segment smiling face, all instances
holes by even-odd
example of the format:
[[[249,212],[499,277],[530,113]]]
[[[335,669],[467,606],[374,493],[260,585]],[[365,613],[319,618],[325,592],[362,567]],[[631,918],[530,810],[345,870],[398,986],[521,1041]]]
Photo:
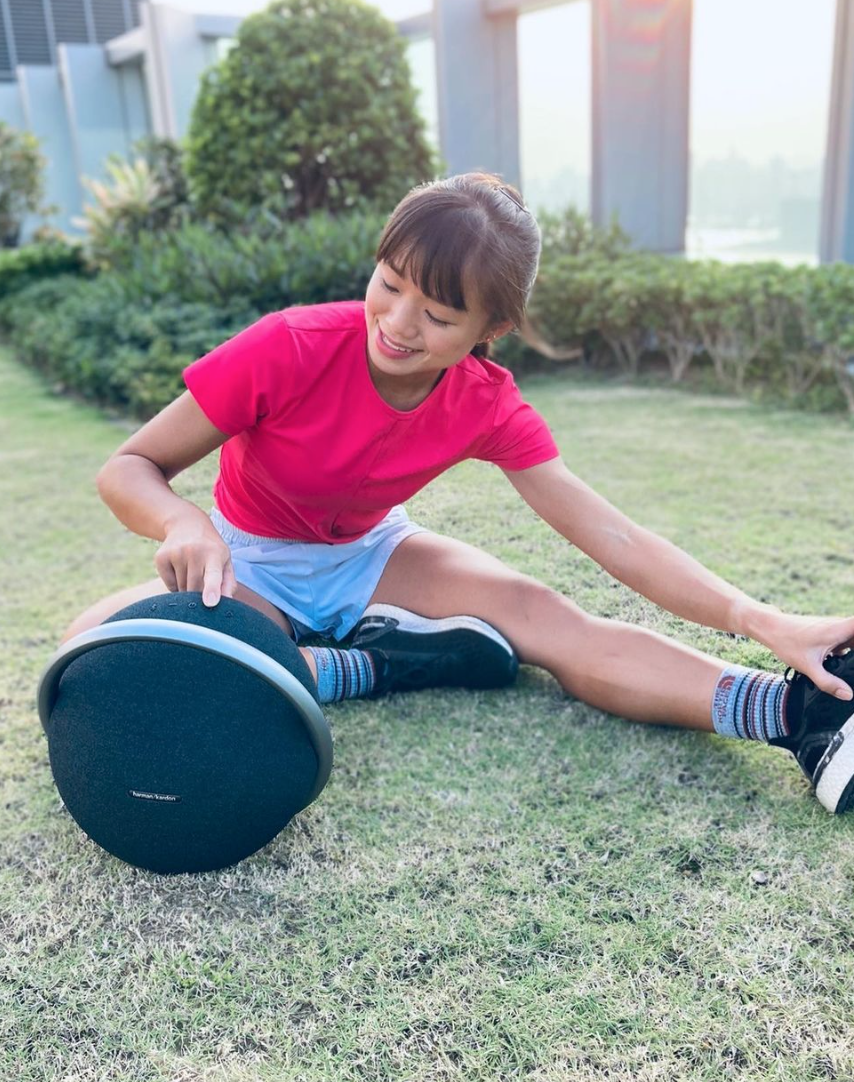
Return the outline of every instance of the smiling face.
[[[379,262],[367,288],[365,308],[368,337],[368,357],[374,382],[381,394],[398,392],[401,397],[427,395],[442,372],[461,361],[478,342],[510,330],[510,323],[490,329],[486,312],[480,305],[469,301],[468,310],[457,309],[440,303],[425,295],[407,274],[397,272],[389,263]]]

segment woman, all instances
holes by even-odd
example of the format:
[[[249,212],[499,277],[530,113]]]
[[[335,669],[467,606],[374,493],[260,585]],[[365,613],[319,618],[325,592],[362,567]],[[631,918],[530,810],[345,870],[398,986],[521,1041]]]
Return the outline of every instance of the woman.
[[[522,400],[509,373],[486,359],[488,344],[522,323],[539,256],[539,229],[516,190],[490,175],[468,174],[417,188],[393,211],[378,247],[377,264],[364,301],[296,308],[268,315],[185,370],[186,392],[121,446],[98,475],[99,492],[128,528],[162,542],[155,560],[159,579],[106,598],[74,621],[69,636],[95,624],[135,600],[164,591],[199,590],[208,606],[225,594],[253,604],[299,640],[312,631],[342,641],[355,629],[351,650],[309,648],[304,651],[324,700],[434,685],[495,686],[512,681],[518,660],[545,668],[575,697],[624,718],[683,726],[781,745],[794,752],[827,808],[843,812],[854,797],[854,654],[841,653],[854,641],[854,619],[794,617],[751,599],[668,542],[630,520],[568,471],[542,418]],[[467,457],[495,462],[534,512],[625,584],[684,619],[755,638],[798,673],[793,680],[728,664],[645,629],[589,615],[557,592],[467,544],[420,529],[399,506],[441,472]],[[177,496],[168,485],[173,476],[219,447],[222,451],[211,516]]]

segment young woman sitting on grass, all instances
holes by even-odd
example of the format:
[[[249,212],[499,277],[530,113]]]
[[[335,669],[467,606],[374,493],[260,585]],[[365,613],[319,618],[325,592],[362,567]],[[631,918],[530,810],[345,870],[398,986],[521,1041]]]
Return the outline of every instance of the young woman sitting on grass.
[[[304,648],[322,702],[431,686],[489,687],[512,682],[519,661],[550,671],[568,693],[614,715],[774,743],[793,752],[828,809],[843,812],[854,799],[854,653],[842,653],[854,640],[854,619],[797,617],[753,600],[664,539],[632,521],[569,472],[543,419],[521,397],[509,372],[487,359],[488,344],[521,324],[538,265],[539,228],[516,190],[490,175],[466,174],[415,188],[394,211],[379,242],[376,267],[364,300],[294,308],[270,314],[185,369],[186,392],[119,447],[98,475],[99,493],[129,529],[162,542],[154,561],[160,578],[101,600],[73,623],[69,636],[94,625],[135,600],[166,591],[200,591],[210,607],[224,594],[254,605],[299,641],[311,633],[350,643],[350,649]],[[470,457],[496,463],[536,514],[620,581],[681,618],[757,639],[795,671],[793,680],[727,663],[646,629],[587,614],[570,599],[469,545],[411,523],[401,505],[447,468]],[[221,447],[211,515],[176,495],[168,484],[176,474]]]

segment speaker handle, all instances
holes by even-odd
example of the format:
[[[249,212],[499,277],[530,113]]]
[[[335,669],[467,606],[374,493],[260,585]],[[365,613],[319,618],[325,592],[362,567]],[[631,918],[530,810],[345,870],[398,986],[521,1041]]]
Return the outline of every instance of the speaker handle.
[[[256,674],[286,697],[297,710],[306,726],[317,757],[318,771],[308,802],[315,800],[327,783],[332,768],[333,746],[328,722],[314,697],[292,673],[262,651],[238,639],[210,628],[178,621],[138,618],[102,624],[77,635],[61,646],[48,661],[40,677],[37,696],[39,718],[45,729],[57,699],[61,677],[70,664],[83,655],[99,647],[126,642],[151,641],[187,646],[216,654]]]

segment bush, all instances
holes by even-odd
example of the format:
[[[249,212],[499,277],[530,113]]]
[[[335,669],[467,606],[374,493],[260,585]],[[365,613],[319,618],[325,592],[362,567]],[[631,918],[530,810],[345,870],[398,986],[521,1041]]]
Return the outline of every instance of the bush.
[[[44,195],[44,171],[46,162],[39,149],[39,143],[35,136],[27,132],[20,132],[0,120],[0,248],[15,247],[18,243],[23,222],[27,214],[44,214],[47,210],[41,206]]]
[[[363,295],[374,266],[373,254],[383,222],[382,216],[370,213],[333,216],[322,212],[297,223],[267,220],[262,230],[225,233],[210,225],[187,223],[170,233],[142,233],[135,245],[124,248],[118,268],[93,280],[58,278],[20,289],[13,302],[0,304],[0,323],[22,359],[43,371],[56,385],[102,403],[148,417],[182,390],[180,370],[266,312],[294,305],[349,299]]]
[[[267,312],[293,305],[361,297],[374,267],[373,251],[384,220],[375,213],[318,214],[294,223],[261,213],[253,226],[226,232],[209,224],[186,222],[172,232],[141,234],[136,245],[125,248],[116,270],[92,280],[56,272],[79,269],[79,251],[66,244],[38,245],[0,255],[0,322],[23,359],[43,370],[59,386],[146,417],[181,392],[180,369]],[[723,389],[786,400],[804,409],[854,409],[854,266],[844,265],[790,269],[774,263],[734,265],[689,261],[628,251],[617,234],[596,232],[572,212],[559,219],[530,304],[535,327],[550,343],[543,347],[535,333],[507,337],[496,344],[496,358],[520,374],[545,369],[580,345],[590,361],[610,364],[632,378],[665,360],[672,381],[682,381],[700,358]]]
[[[541,264],[548,266],[558,259],[569,256],[597,255],[609,259],[628,253],[630,249],[630,238],[619,226],[615,218],[608,227],[597,227],[588,216],[571,206],[560,212],[543,212],[538,217],[542,235]]]
[[[143,418],[152,415],[182,392],[181,369],[255,320],[261,313],[240,303],[224,307],[162,300],[156,303],[129,304],[121,283],[115,276],[102,276],[94,280],[67,277],[47,280],[26,288],[0,306],[0,320],[21,359],[42,371],[61,390],[69,390],[105,405],[115,406]]]
[[[108,182],[85,178],[83,182],[94,202],[84,207],[84,216],[75,222],[86,230],[86,247],[90,264],[97,269],[114,269],[131,255],[141,238],[172,230],[189,217],[190,210],[178,146],[168,140],[146,139],[134,144],[135,157],[129,162],[114,154],[106,163]]]
[[[203,77],[191,119],[187,143],[187,173],[200,214],[233,222],[245,207],[271,206],[291,219],[322,209],[339,211],[368,201],[391,207],[414,184],[433,175],[434,164],[416,105],[403,41],[393,25],[361,0],[275,0],[266,11],[246,18],[239,27],[236,47]]]
[[[134,142],[131,148],[131,156],[144,160],[160,192],[157,208],[158,217],[155,228],[168,228],[189,209],[190,201],[189,186],[184,166],[184,153],[179,143],[169,138],[153,136],[146,136]]]
[[[830,371],[846,403],[849,413],[854,414],[854,266],[846,264],[833,264],[817,268],[808,279],[804,309],[804,336],[809,347],[819,358],[824,369]]]
[[[217,306],[231,304],[236,298],[260,311],[362,296],[374,267],[374,252],[384,220],[380,215],[368,213],[338,216],[318,213],[300,222],[286,223],[271,219],[252,231],[220,231],[210,225],[188,223],[166,235],[143,235],[116,270],[129,300],[168,298]]]
[[[846,407],[854,413],[854,267],[846,265],[789,268],[774,262],[730,265],[708,261],[698,262],[628,251],[619,230],[599,231],[573,210],[545,220],[543,257],[530,308],[533,323],[554,350],[582,346],[587,357],[597,362],[609,361],[632,378],[656,355],[664,355],[672,381],[681,381],[697,358],[709,358],[719,386],[727,390],[785,399],[793,405],[822,409]]]
[[[597,251],[561,256],[541,266],[531,305],[532,316],[537,327],[551,344],[559,348],[582,347],[588,357],[601,361],[604,349],[622,371],[631,376],[638,374],[641,357],[650,344],[652,329],[651,306],[656,296],[655,284],[650,275],[650,257],[635,253],[609,259]]]
[[[18,290],[42,279],[70,273],[84,273],[83,253],[80,244],[57,239],[31,244],[21,248],[0,251],[0,297],[6,298]]]

